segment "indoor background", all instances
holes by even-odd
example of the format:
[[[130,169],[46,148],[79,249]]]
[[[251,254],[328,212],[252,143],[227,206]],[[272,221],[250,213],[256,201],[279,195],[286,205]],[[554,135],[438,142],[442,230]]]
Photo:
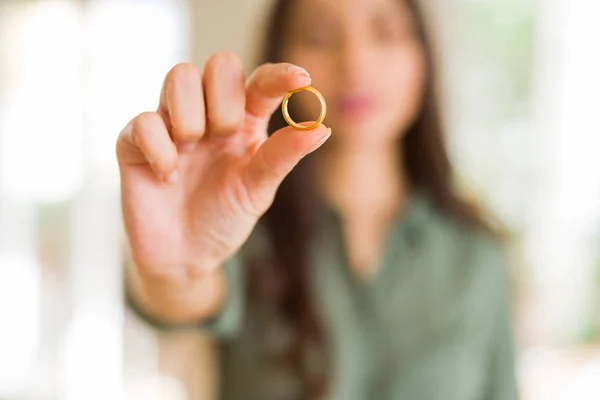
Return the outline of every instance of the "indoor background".
[[[0,5],[0,400],[62,399],[190,400],[214,398],[216,385],[213,375],[215,359],[210,340],[195,333],[171,334],[152,331],[122,306],[122,252],[125,241],[120,220],[118,171],[113,147],[120,130],[138,112],[155,109],[164,74],[177,62],[192,61],[201,65],[214,50],[232,50],[243,58],[250,73],[268,0],[1,0]],[[515,326],[518,350],[518,376],[523,400],[600,399],[600,121],[598,117],[600,99],[599,1],[589,0],[426,0],[429,25],[436,39],[450,149],[459,169],[458,185],[469,195],[477,197],[501,219],[509,230]]]

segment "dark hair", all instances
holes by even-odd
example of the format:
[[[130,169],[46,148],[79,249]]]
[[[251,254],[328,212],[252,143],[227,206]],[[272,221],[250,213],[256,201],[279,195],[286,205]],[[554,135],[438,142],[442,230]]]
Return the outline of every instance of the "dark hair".
[[[318,225],[317,218],[322,202],[318,195],[312,169],[313,162],[310,156],[302,161],[283,182],[276,195],[273,205],[261,220],[269,234],[274,254],[273,262],[257,261],[249,264],[249,302],[268,303],[270,308],[275,309],[279,317],[285,319],[295,332],[294,342],[282,356],[290,363],[303,385],[303,398],[316,398],[322,394],[327,384],[327,368],[318,375],[305,366],[305,354],[316,348],[324,348],[324,334],[318,311],[311,293],[309,259],[310,248]],[[430,44],[427,39],[421,14],[414,0],[405,0],[410,7],[415,19],[419,36],[426,53],[428,75],[422,107],[415,121],[399,142],[398,151],[402,151],[403,168],[412,189],[417,189],[426,195],[440,211],[468,225],[479,229],[490,230],[476,207],[458,197],[453,187],[453,172],[444,141],[436,93],[434,66]],[[285,62],[282,56],[285,38],[285,28],[290,18],[291,9],[296,0],[277,0],[269,22],[262,62]],[[269,132],[273,132],[287,125],[280,112],[276,112],[270,121]],[[252,264],[260,264],[259,268],[252,268]]]

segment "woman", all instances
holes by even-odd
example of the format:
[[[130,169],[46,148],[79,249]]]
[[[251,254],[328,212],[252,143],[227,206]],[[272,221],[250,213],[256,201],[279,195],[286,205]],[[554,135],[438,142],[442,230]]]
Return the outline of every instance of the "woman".
[[[504,263],[496,238],[474,207],[458,197],[452,187],[452,171],[444,145],[435,97],[431,56],[417,8],[408,0],[278,0],[268,33],[265,63],[246,82],[238,58],[223,52],[210,57],[202,72],[193,65],[181,64],[172,69],[165,80],[157,112],[140,114],[122,131],[116,148],[121,172],[124,219],[134,265],[130,269],[129,302],[151,321],[162,326],[204,328],[220,338],[222,397],[229,399],[501,399],[516,399]],[[309,85],[317,87],[328,101],[327,125],[303,133],[286,126],[277,108],[286,92]],[[298,94],[294,115],[305,120],[318,115],[318,101]]]

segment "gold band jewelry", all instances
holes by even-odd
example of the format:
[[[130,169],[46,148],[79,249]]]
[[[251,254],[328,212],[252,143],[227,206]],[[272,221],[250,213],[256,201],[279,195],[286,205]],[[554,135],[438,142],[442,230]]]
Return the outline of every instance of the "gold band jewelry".
[[[314,129],[320,125],[325,118],[327,110],[325,100],[322,95],[319,91],[310,86],[305,87],[288,92],[284,98],[282,104],[282,110],[284,118],[289,125],[298,130],[306,131]],[[301,91],[307,91],[311,92],[317,96],[321,104],[321,112],[319,117],[315,123],[309,126],[300,125],[293,120],[290,115],[288,109],[288,104],[291,97],[296,93]]]

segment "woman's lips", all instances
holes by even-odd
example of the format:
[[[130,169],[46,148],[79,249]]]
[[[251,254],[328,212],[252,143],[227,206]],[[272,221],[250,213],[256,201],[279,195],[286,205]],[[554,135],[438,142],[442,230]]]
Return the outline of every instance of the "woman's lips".
[[[375,104],[374,100],[371,96],[365,95],[343,95],[339,97],[337,104],[337,110],[341,117],[347,117],[356,118],[364,116],[373,110]]]

